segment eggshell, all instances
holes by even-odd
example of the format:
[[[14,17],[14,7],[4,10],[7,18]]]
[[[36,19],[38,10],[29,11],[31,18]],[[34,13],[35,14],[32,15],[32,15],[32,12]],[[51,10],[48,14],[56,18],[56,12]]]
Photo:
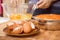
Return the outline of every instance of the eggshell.
[[[8,29],[12,29],[16,27],[18,25],[14,22],[11,22],[7,23],[7,25]]]
[[[18,21],[13,21],[17,24],[18,24],[22,25],[26,22],[22,20]]]
[[[33,30],[34,28],[35,30],[35,26],[34,23],[31,22],[30,24]]]
[[[24,33],[28,33],[32,31],[32,26],[31,28],[30,22],[28,22],[23,25]]]
[[[23,25],[25,22],[26,21],[18,21],[20,22],[18,23]]]
[[[23,27],[21,26],[17,26],[19,27],[14,28],[12,32],[10,33],[14,34],[18,34],[23,32]]]

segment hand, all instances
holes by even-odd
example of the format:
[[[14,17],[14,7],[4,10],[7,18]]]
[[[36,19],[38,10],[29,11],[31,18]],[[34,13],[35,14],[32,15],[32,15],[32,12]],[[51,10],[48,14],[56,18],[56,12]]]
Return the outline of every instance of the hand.
[[[36,6],[37,8],[41,8],[44,9],[49,7],[53,1],[54,0],[41,0],[37,2]]]

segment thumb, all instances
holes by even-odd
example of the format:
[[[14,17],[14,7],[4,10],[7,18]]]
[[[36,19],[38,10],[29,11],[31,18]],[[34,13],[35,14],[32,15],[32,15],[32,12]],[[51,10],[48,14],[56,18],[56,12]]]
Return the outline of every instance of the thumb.
[[[38,5],[42,3],[44,1],[42,0],[39,1],[35,4]]]

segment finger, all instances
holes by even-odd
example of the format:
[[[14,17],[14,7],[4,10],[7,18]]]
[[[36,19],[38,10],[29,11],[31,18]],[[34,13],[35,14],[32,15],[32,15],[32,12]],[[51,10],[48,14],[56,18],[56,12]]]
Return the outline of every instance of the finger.
[[[43,1],[44,0],[41,0],[35,4],[38,5],[42,3]]]
[[[44,8],[48,8],[51,4],[52,2],[51,1],[47,1],[46,5],[44,5]]]
[[[43,1],[43,3],[39,5],[38,4],[38,8],[44,8],[44,5],[46,5],[46,1]]]
[[[41,4],[43,5],[39,7],[43,8],[44,8],[44,9],[49,7],[52,2],[51,0],[45,0],[44,3],[45,1],[45,5]]]

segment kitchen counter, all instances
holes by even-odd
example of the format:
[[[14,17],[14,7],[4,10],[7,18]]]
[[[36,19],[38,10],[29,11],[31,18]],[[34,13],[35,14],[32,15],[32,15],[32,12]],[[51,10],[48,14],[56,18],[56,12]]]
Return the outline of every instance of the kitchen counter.
[[[60,40],[60,31],[54,31],[42,30],[41,28],[40,33],[37,34],[32,36],[24,37],[17,37],[7,36],[3,31],[4,27],[5,29],[5,24],[0,24],[0,40]]]

